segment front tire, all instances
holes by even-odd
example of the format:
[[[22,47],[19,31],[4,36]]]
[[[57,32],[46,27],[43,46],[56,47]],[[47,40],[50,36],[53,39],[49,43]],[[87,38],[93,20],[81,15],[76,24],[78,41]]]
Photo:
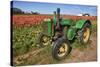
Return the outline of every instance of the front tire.
[[[54,59],[58,60],[62,60],[63,59],[70,53],[71,49],[69,41],[67,40],[63,37],[62,37],[58,39],[54,42],[52,51],[52,55]]]
[[[39,46],[43,47],[49,45],[50,43],[50,37],[44,34],[40,33],[38,38],[38,42]]]

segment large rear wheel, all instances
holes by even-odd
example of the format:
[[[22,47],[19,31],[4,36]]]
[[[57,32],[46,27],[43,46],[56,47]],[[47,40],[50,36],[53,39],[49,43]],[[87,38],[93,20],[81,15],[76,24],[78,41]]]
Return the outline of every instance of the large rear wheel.
[[[83,44],[89,43],[88,42],[90,38],[91,30],[90,26],[92,26],[88,23],[85,23],[82,29],[82,34],[81,32],[82,36],[80,38],[80,42]]]

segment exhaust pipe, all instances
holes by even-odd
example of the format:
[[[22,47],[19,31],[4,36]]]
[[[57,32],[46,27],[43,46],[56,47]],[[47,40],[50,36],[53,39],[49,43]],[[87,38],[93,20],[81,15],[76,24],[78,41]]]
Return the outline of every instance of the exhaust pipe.
[[[57,8],[57,19],[56,30],[60,30],[60,8]]]

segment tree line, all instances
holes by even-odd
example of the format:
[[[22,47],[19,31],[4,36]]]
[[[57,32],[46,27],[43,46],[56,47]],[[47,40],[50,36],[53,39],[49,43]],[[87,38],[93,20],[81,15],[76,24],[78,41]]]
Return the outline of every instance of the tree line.
[[[26,12],[18,8],[11,8],[11,13],[14,14],[33,14],[37,15],[41,13],[38,12],[33,12],[35,11],[27,12]]]

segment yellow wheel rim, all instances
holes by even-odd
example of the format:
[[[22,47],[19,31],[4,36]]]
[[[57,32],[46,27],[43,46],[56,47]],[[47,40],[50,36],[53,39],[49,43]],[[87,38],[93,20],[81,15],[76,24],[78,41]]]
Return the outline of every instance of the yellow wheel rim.
[[[83,41],[86,43],[88,41],[90,34],[90,29],[89,28],[85,28],[85,30],[83,34]]]
[[[49,44],[50,42],[48,37],[47,36],[43,36],[42,39],[42,43],[44,46]]]
[[[43,42],[47,42],[48,41],[48,37],[44,36],[43,35],[43,40],[42,38]]]
[[[58,50],[58,56],[61,57],[65,55],[67,51],[68,47],[66,44],[67,43],[63,43],[59,49]]]

